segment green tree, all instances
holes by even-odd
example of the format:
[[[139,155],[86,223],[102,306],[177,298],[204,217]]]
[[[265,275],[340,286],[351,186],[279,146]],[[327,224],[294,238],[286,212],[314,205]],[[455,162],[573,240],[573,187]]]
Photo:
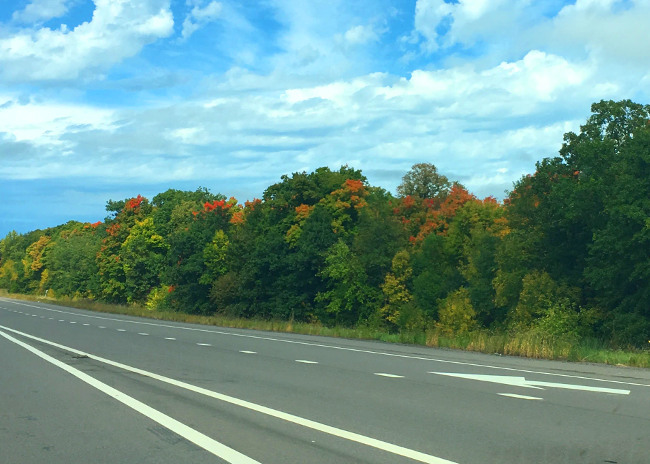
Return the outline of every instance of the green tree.
[[[100,294],[100,280],[98,264],[96,258],[106,234],[105,228],[98,222],[94,226],[84,225],[77,223],[69,223],[54,229],[52,236],[52,241],[48,246],[43,259],[49,276],[46,286],[54,291],[55,295],[78,296],[89,298],[97,298]]]
[[[435,165],[428,163],[419,163],[413,165],[409,171],[403,176],[401,184],[397,188],[397,194],[403,197],[410,196],[415,196],[421,199],[432,199],[437,198],[444,199],[448,193],[452,185],[446,176],[439,174]]]
[[[148,216],[141,221],[137,221],[122,244],[119,256],[123,267],[125,279],[124,290],[127,302],[145,302],[150,292],[160,285],[169,246],[162,237],[156,233],[152,217]]]
[[[333,319],[333,323],[351,326],[363,320],[367,320],[369,315],[376,311],[380,295],[377,289],[367,285],[367,278],[362,267],[343,240],[338,240],[330,249],[325,259],[326,266],[321,273],[327,280],[328,290],[316,296],[316,300],[323,303],[326,311]]]

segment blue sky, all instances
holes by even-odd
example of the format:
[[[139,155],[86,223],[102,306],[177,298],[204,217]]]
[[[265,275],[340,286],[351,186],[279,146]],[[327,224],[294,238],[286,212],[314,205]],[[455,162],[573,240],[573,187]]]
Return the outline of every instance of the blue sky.
[[[521,175],[534,171],[534,161],[557,154],[564,132],[577,129],[588,116],[590,104],[601,99],[630,99],[644,104],[650,101],[650,49],[647,45],[650,0],[579,0],[575,1],[497,0],[245,0],[2,0],[0,7],[0,238],[13,229],[21,233],[74,220],[93,221],[104,219],[106,202],[141,194],[150,197],[169,188],[196,190],[199,185],[242,201],[260,196],[265,188],[286,173],[347,164],[362,169],[371,183],[393,191],[413,163],[430,162],[478,195],[501,197]]]

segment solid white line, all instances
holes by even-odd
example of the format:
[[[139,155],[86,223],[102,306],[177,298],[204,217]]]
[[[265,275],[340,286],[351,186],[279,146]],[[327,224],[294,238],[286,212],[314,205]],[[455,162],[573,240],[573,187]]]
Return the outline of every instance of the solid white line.
[[[243,350],[238,351],[241,353],[248,354],[257,354],[257,352],[253,351]]]
[[[3,297],[0,297],[0,301],[5,301],[13,304],[26,306],[36,308],[43,310],[83,317],[115,321],[126,323],[138,324],[182,330],[194,331],[208,333],[261,340],[278,342],[346,351],[400,358],[452,364],[518,372],[587,380],[646,387],[650,387],[650,384],[638,383],[567,374],[555,373],[475,363],[447,360],[422,356],[409,355],[346,347],[294,340],[282,339],[271,337],[214,330],[191,327],[187,327],[141,321],[137,321],[99,316],[60,310],[27,304]]]
[[[510,393],[497,393],[498,395],[508,397],[520,399],[533,400],[538,400],[543,401],[543,398],[516,394]]]
[[[391,378],[404,378],[404,376],[387,373],[374,373],[374,375],[386,377]]]
[[[100,381],[73,367],[68,365],[1,331],[0,335],[31,352],[46,361],[76,377],[84,382],[136,411],[220,458],[234,464],[260,464],[259,462],[209,437],[186,425],[122,392]]]
[[[288,413],[213,391],[187,383],[117,362],[69,347],[0,325],[0,328],[17,334],[79,355],[86,356],[97,361],[131,372],[138,374],[206,396],[260,413],[338,437],[359,443],[394,454],[429,464],[458,464],[451,461],[407,448],[328,425]]]
[[[314,361],[307,360],[303,360],[297,359],[299,360],[294,360],[299,363],[310,364],[318,364],[318,362]]]

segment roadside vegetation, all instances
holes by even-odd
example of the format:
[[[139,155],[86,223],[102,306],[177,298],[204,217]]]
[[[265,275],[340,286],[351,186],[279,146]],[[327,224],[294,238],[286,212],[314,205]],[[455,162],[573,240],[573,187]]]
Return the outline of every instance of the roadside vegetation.
[[[143,317],[163,321],[180,322],[234,328],[356,339],[375,340],[384,342],[419,345],[438,348],[457,349],[491,354],[517,356],[533,358],[607,364],[621,366],[650,368],[650,350],[633,349],[613,349],[598,339],[585,339],[573,341],[531,333],[493,333],[483,330],[453,335],[443,333],[440,329],[435,328],[414,332],[389,333],[384,330],[363,325],[355,327],[333,326],[329,327],[316,323],[250,318],[239,318],[220,315],[205,316],[174,311],[154,310],[135,304],[123,305],[112,304],[86,299],[63,297],[58,298],[19,294],[10,294],[0,289],[0,296],[23,300],[44,302],[57,305],[113,314]]]
[[[167,190],[150,200],[141,196],[106,203],[108,216],[97,223],[69,223],[24,234],[10,233],[0,241],[0,288],[11,293],[96,310],[215,325],[389,341],[521,356],[650,367],[650,107],[627,101],[603,101],[592,106],[592,115],[577,133],[566,133],[559,156],[538,161],[535,173],[519,179],[502,203],[491,197],[479,199],[459,183],[446,178],[430,163],[415,164],[403,178],[396,196],[379,187],[369,185],[362,172],[346,166],[287,175],[266,189],[262,198],[243,203],[200,187],[195,191]]]

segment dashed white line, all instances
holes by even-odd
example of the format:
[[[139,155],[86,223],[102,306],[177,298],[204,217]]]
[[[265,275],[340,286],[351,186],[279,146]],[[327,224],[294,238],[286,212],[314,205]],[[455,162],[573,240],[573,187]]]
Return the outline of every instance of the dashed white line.
[[[404,378],[404,376],[387,373],[374,373],[374,375],[391,378]]]
[[[257,352],[253,351],[245,350],[241,350],[238,352],[246,354],[257,354]]]
[[[91,324],[85,323],[84,322],[83,326],[88,326]]]
[[[306,360],[296,359],[298,360],[294,360],[299,363],[310,364],[318,364],[318,362],[314,361]]]
[[[176,338],[172,337],[165,337],[165,340],[176,340]]]
[[[205,343],[197,343],[198,346],[212,346],[211,344]]]
[[[65,320],[61,319],[59,320],[57,321],[59,322],[65,322]]]
[[[70,321],[70,324],[75,324],[78,322],[74,321]]]
[[[150,335],[147,333],[142,332],[138,333],[138,335],[146,336]]]
[[[13,300],[8,298],[0,297],[0,301],[7,301],[13,304],[53,312],[97,319],[152,326],[169,328],[177,330],[183,330],[245,338],[270,341],[338,350],[400,358],[426,361],[430,362],[469,366],[492,369],[527,373],[559,377],[572,378],[645,387],[650,388],[650,384],[639,383],[617,380],[599,378],[553,372],[548,372],[485,364],[448,360],[423,356],[378,351],[303,341],[224,331],[191,327],[178,326],[153,322],[137,321],[78,313],[28,304]]]
[[[496,393],[501,396],[514,398],[521,399],[532,400],[536,400],[543,401],[543,398],[516,394],[510,393]]]
[[[124,329],[117,329],[118,332],[126,332],[126,330]]]
[[[107,327],[103,326],[98,326],[99,329],[104,329]]]

